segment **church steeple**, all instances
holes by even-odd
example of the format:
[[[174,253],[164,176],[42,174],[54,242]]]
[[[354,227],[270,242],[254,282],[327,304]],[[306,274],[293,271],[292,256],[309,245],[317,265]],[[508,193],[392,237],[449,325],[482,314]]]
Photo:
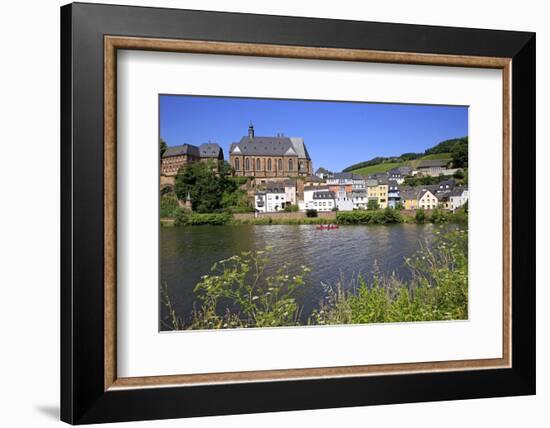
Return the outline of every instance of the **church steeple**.
[[[253,140],[254,136],[254,128],[252,122],[250,122],[248,130],[248,134],[249,140]]]

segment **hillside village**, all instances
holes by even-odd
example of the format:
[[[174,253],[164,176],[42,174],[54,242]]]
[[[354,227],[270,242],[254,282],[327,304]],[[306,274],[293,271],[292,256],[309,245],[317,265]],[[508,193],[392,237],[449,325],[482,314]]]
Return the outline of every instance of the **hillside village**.
[[[274,136],[256,136],[252,123],[246,135],[229,146],[229,162],[225,161],[223,149],[217,144],[209,142],[197,147],[190,144],[168,147],[161,153],[161,189],[169,189],[175,185],[177,175],[189,165],[195,162],[209,162],[216,171],[226,165],[232,177],[239,178],[239,190],[246,195],[249,212],[272,213],[289,211],[316,212],[371,210],[389,208],[411,210],[432,210],[437,208],[453,212],[468,202],[468,189],[464,175],[465,165],[457,169],[448,155],[419,157],[413,161],[397,163],[392,168],[382,172],[366,173],[369,168],[374,169],[383,164],[345,172],[331,172],[324,168],[318,168],[313,174],[313,162],[302,137],[287,137],[282,134]],[[188,191],[185,199],[179,203],[189,209],[193,209],[193,201]],[[389,167],[395,164],[386,162]]]

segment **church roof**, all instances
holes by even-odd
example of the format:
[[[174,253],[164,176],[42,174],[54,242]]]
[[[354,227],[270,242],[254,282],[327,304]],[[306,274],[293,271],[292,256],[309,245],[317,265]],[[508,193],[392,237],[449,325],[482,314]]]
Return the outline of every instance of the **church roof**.
[[[254,136],[251,140],[248,136],[244,136],[238,143],[232,143],[230,147],[230,154],[269,156],[296,156],[300,158],[310,159],[302,137],[286,137]]]
[[[168,147],[163,154],[163,158],[175,156],[187,155],[191,156],[200,157],[200,151],[198,147],[190,144],[182,144],[184,145],[172,146]]]
[[[199,146],[200,154],[201,158],[218,158],[222,150],[220,146],[218,144],[214,143],[204,143]]]

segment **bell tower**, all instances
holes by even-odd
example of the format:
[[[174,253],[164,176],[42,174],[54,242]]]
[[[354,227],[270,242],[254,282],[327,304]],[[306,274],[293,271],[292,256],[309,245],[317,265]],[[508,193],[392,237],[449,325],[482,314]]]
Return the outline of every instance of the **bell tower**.
[[[248,136],[250,141],[254,139],[254,127],[252,123],[253,122],[250,122],[248,130]]]

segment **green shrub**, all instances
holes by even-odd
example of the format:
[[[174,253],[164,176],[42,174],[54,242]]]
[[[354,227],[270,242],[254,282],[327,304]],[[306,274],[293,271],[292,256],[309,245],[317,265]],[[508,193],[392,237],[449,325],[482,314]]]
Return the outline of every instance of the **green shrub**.
[[[305,287],[304,277],[310,270],[303,265],[299,275],[289,276],[285,265],[281,266],[274,275],[268,276],[264,273],[268,262],[270,248],[263,251],[244,252],[217,263],[212,267],[210,275],[204,275],[194,290],[200,302],[200,309],[195,312],[190,329],[215,329],[237,327],[268,327],[298,325],[299,321],[300,308],[295,298],[295,292],[299,289]]]
[[[430,222],[436,224],[446,223],[448,221],[448,217],[447,213],[442,210],[438,208],[435,208],[431,213],[430,218]]]
[[[423,223],[426,221],[426,214],[424,210],[425,209],[417,209],[415,215],[415,219],[416,223],[422,224]]]
[[[449,215],[449,221],[452,222],[462,224],[467,224],[468,222],[468,214],[467,210],[463,207],[460,207],[453,213]]]
[[[299,209],[298,205],[290,204],[291,205],[286,205],[284,209],[285,212],[295,212],[299,211]]]
[[[187,225],[188,220],[192,212],[185,208],[178,207],[175,212],[174,217],[174,226],[183,226]]]
[[[309,218],[317,217],[318,215],[318,213],[316,209],[307,209],[306,212],[306,216]]]
[[[175,213],[178,208],[178,203],[177,198],[173,195],[163,195],[160,199],[160,217],[174,217]]]
[[[372,199],[367,202],[367,210],[378,210],[379,208],[379,204],[377,200],[373,199]]]
[[[175,219],[174,226],[186,226],[209,225],[223,225],[228,223],[231,219],[231,215],[227,213],[192,213],[183,209],[179,209],[176,214]]]
[[[398,223],[402,223],[404,220],[399,210],[394,209],[387,207],[386,209],[373,211],[374,210],[361,210],[338,212],[336,219],[338,224],[347,225],[375,224]]]

